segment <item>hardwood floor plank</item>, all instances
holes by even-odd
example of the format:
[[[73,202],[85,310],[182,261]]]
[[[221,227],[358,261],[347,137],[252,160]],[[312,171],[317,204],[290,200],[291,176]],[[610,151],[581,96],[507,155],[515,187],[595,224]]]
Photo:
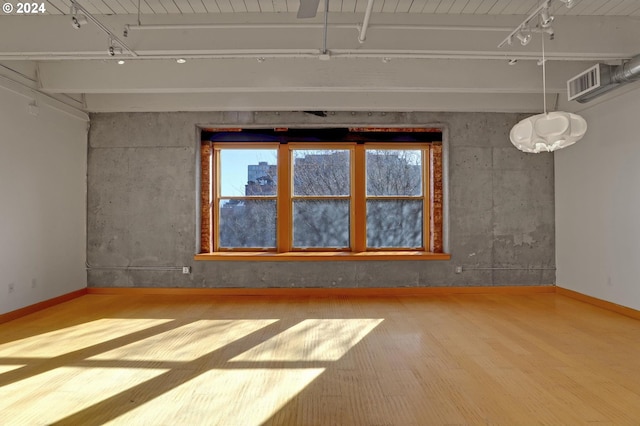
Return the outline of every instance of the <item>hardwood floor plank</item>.
[[[363,297],[350,295],[254,296],[90,294],[0,325],[0,424],[112,425],[419,425],[640,424],[640,321],[561,295],[545,293],[513,295],[494,293],[481,295],[467,294]]]

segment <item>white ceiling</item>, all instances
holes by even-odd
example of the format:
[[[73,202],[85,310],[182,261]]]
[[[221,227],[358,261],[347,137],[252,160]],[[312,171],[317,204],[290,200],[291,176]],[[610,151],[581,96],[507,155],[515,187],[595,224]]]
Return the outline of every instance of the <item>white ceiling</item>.
[[[373,12],[380,13],[466,14],[483,15],[526,15],[536,8],[538,3],[530,0],[377,0],[373,6]],[[141,0],[140,9],[142,14],[203,14],[260,12],[264,13],[297,12],[300,0]],[[561,7],[555,7],[557,15],[640,16],[640,2],[636,0],[583,0],[576,3],[575,7],[568,9]],[[87,0],[81,4],[92,14],[137,14],[139,3],[135,0]],[[329,0],[329,11],[346,13],[365,12],[368,0]],[[68,0],[49,0],[48,14],[68,14],[72,3]]]
[[[70,0],[48,0],[45,14],[34,16],[0,15],[0,85],[19,84],[85,111],[288,110],[453,111],[539,111],[542,107],[541,34],[534,34],[533,41],[526,47],[517,42],[498,49],[498,44],[541,3],[529,0],[375,0],[365,42],[358,41],[367,0],[330,0],[326,42],[322,0],[316,19],[296,19],[299,0],[140,0],[140,24],[137,0],[78,0],[81,5],[126,46],[121,54],[108,57],[109,35],[92,21],[75,30],[70,23]],[[568,10],[560,0],[551,0],[555,40],[546,39],[548,105],[564,104],[566,80],[599,60],[615,64],[640,53],[640,0],[575,0],[576,5]],[[582,107],[577,104],[562,106],[576,110]],[[517,65],[507,65],[509,59],[518,59]],[[188,59],[184,64],[176,64],[176,58]],[[116,59],[125,59],[124,65],[118,65]],[[639,87],[636,83],[622,90]]]

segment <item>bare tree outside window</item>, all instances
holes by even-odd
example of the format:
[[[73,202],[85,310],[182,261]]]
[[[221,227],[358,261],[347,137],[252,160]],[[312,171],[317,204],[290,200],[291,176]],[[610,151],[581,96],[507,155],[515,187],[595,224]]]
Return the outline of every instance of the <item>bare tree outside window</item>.
[[[367,246],[375,248],[420,248],[423,244],[423,213],[422,200],[367,200]]]
[[[295,248],[348,248],[350,244],[350,237],[351,150],[310,150],[294,149],[293,154],[293,242]]]
[[[422,195],[422,150],[396,150],[366,149],[366,158],[367,196],[418,196]]]
[[[367,201],[367,246],[374,248],[418,248],[423,246],[423,163],[421,150],[390,150],[366,149]]]
[[[293,153],[293,196],[349,196],[351,191],[350,167],[351,155],[350,150],[309,150],[295,149]]]
[[[243,200],[233,199],[231,200],[221,200],[220,207],[220,220],[219,229],[220,235],[219,246],[226,248],[272,248],[276,246],[276,200],[257,200],[253,199]]]

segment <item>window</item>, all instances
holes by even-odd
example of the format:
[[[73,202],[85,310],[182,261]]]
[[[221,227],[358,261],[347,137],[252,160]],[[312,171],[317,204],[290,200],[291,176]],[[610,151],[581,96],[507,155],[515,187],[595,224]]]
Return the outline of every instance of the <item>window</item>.
[[[220,250],[229,249],[276,249],[277,168],[277,149],[239,149],[234,147],[216,149],[216,163],[220,171],[216,181],[214,215],[214,223],[218,223],[215,239],[216,245]],[[254,159],[255,164],[250,165],[244,171],[238,164],[243,164],[243,160]]]
[[[309,141],[269,141],[246,140],[232,141],[203,141],[201,152],[201,255],[198,259],[212,258],[216,255],[226,258],[278,257],[283,258],[320,258],[360,256],[371,258],[402,255],[411,257],[428,255],[440,259],[448,258],[442,251],[442,167],[440,142],[410,141],[347,141],[337,142]]]
[[[291,196],[292,214],[291,224],[293,233],[292,250],[313,249],[323,249],[349,250],[352,239],[350,235],[352,194],[351,187],[351,177],[352,149],[306,149],[296,148],[294,144],[290,149],[290,155],[292,166],[292,192]]]

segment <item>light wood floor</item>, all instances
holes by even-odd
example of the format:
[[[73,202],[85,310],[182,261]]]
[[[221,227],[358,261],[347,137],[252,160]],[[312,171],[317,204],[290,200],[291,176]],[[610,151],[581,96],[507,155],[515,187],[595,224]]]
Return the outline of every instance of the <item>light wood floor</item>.
[[[370,298],[344,297],[329,298],[141,296],[88,295],[0,326],[0,425],[64,424],[69,425],[123,424],[128,425],[476,425],[576,425],[583,424],[640,425],[640,321],[554,294],[530,295],[476,295]]]

